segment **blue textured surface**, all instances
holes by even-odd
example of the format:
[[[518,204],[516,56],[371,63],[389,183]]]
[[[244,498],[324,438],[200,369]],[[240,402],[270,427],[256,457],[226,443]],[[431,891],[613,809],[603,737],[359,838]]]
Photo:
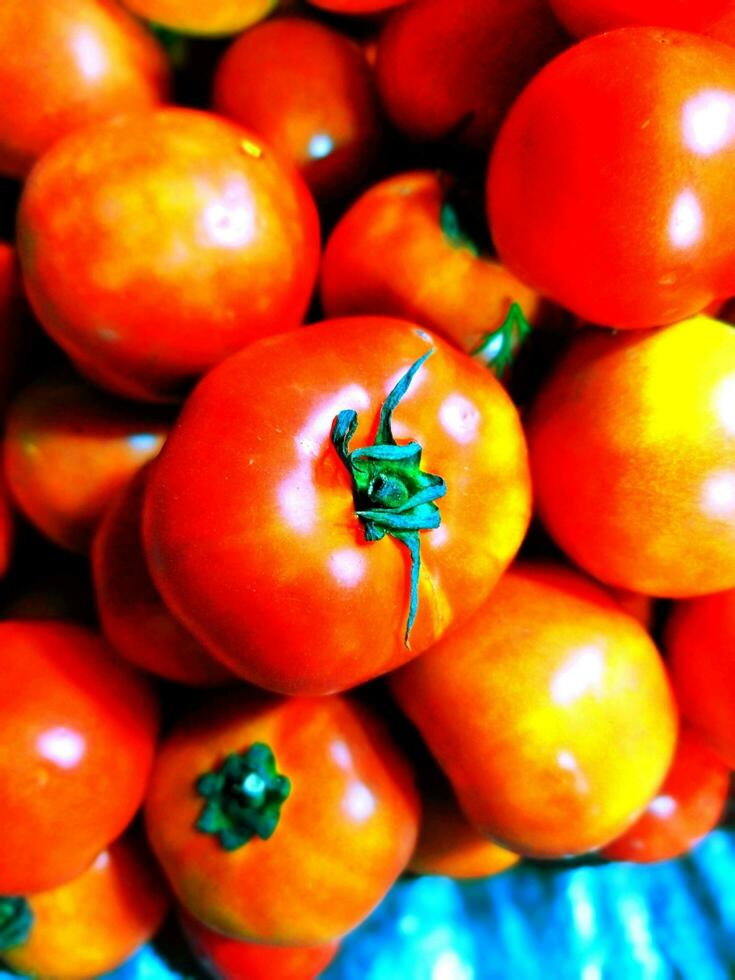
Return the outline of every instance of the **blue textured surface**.
[[[324,975],[325,980],[557,980],[731,980],[735,972],[735,830],[721,830],[709,836],[688,858],[648,867],[618,864],[547,869],[529,863],[485,881],[459,884],[443,878],[420,878],[399,882],[374,914],[344,942],[340,955]],[[197,975],[183,966],[174,971],[154,948],[147,948],[108,978],[116,980],[169,980]]]

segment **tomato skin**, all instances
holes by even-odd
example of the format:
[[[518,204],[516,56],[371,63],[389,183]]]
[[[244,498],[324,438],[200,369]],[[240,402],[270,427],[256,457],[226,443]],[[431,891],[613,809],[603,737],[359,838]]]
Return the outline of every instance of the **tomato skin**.
[[[488,174],[488,213],[493,237],[501,259],[523,281],[589,321],[619,328],[641,328],[671,323],[699,312],[714,300],[734,293],[735,187],[731,176],[735,161],[735,129],[730,128],[730,105],[735,96],[735,52],[728,46],[703,36],[655,28],[627,28],[586,39],[558,57],[534,78],[511,108],[495,146]],[[714,118],[726,120],[714,127]]]
[[[672,681],[683,716],[730,768],[735,770],[735,654],[735,589],[676,603],[666,626],[664,644],[668,652]]]
[[[363,15],[383,12],[406,3],[406,0],[307,0],[311,5],[331,12],[348,15]]]
[[[539,515],[556,541],[576,563],[602,581],[648,595],[677,598],[704,594],[735,586],[735,514],[732,492],[735,482],[732,460],[735,447],[735,336],[728,326],[702,316],[667,328],[623,335],[589,330],[577,338],[542,389],[530,413],[527,428]]]
[[[521,565],[508,571],[480,611],[462,627],[452,632],[429,652],[389,677],[392,691],[449,778],[466,815],[481,832],[521,855],[554,858],[582,853],[606,844],[631,824],[663,781],[673,756],[677,725],[676,707],[659,654],[646,632],[599,587],[562,567]]]
[[[490,147],[513,100],[544,63],[561,51],[567,40],[544,0],[463,0],[415,0],[390,18],[380,38],[376,70],[380,96],[394,125],[416,141],[436,140],[448,137],[485,151]]]
[[[337,31],[300,17],[283,17],[258,26],[240,36],[221,59],[213,83],[213,103],[215,110],[260,134],[276,151],[295,165],[317,198],[340,197],[360,184],[373,162],[381,135],[371,70],[358,46]]]
[[[665,27],[718,36],[717,25],[733,9],[730,0],[547,0],[554,13],[569,32],[577,37],[583,37],[622,27],[635,25]]]
[[[143,679],[115,660],[100,639],[88,629],[61,622],[4,621],[0,623],[0,667],[3,678],[0,700],[0,830],[5,843],[0,861],[0,894],[23,895],[55,888],[81,873],[107,845],[124,831],[142,801],[151,768],[158,722],[157,702]]]
[[[170,70],[164,53],[152,35],[110,0],[5,0],[0,11],[0,46],[4,55],[0,69],[0,88],[5,93],[0,113],[0,174],[23,178],[37,159],[62,136],[89,124],[121,113],[151,108],[167,100]]]
[[[249,131],[211,114],[182,109],[168,109],[115,119],[67,137],[46,154],[29,177],[19,207],[18,246],[28,296],[43,326],[91,379],[121,395],[151,400],[181,397],[182,388],[227,355],[260,336],[291,329],[301,322],[315,282],[320,250],[317,212],[302,179]],[[151,322],[156,323],[155,342],[151,342]]]
[[[125,6],[137,15],[179,33],[207,36],[229,35],[245,29],[266,17],[278,6],[278,0],[210,0],[205,5],[199,0],[123,0]]]
[[[4,445],[4,468],[10,494],[28,519],[53,541],[63,547],[83,553],[89,550],[95,529],[111,499],[135,472],[159,451],[166,437],[170,422],[161,413],[118,402],[74,380],[41,380],[27,387],[14,400],[8,412]]]
[[[168,895],[148,851],[135,838],[128,836],[120,839],[101,852],[89,867],[77,877],[59,887],[31,896],[29,903],[33,916],[33,923],[28,940],[22,945],[3,952],[2,958],[12,969],[29,976],[53,978],[57,980],[91,980],[118,967],[155,933],[163,920],[168,904]]]
[[[277,699],[244,690],[209,701],[197,714],[189,717],[164,741],[156,761],[145,812],[150,841],[180,903],[207,926],[233,938],[275,945],[316,946],[339,938],[369,915],[405,867],[415,843],[420,806],[410,769],[377,720],[363,706],[342,697]],[[256,837],[235,851],[225,851],[215,837],[194,829],[204,801],[195,791],[196,778],[218,766],[229,752],[242,752],[256,742],[267,743],[275,755],[277,770],[291,779],[291,793],[282,806],[279,823],[268,841]]]
[[[470,353],[478,347],[484,336],[502,324],[512,302],[518,302],[531,323],[537,319],[541,305],[538,296],[494,260],[475,256],[470,249],[453,243],[442,230],[441,213],[448,186],[437,172],[417,171],[388,178],[370,188],[347,210],[333,230],[324,252],[320,284],[322,303],[328,317],[369,314],[403,317],[424,325]]]
[[[725,765],[692,730],[684,728],[680,733],[677,749],[671,768],[659,791],[636,822],[620,837],[601,850],[607,859],[647,863],[667,860],[684,854],[715,827],[723,812],[729,789],[729,772]]]
[[[321,946],[301,947],[270,946],[234,940],[213,931],[182,910],[180,914],[180,920],[185,934],[194,952],[212,977],[216,980],[315,980],[336,956],[340,942],[334,941]]]
[[[249,346],[209,374],[190,397],[151,476],[144,513],[144,539],[152,576],[166,603],[199,639],[235,672],[260,686],[283,693],[324,694],[348,688],[395,667],[424,650],[483,601],[520,545],[529,519],[530,492],[524,440],[514,405],[487,370],[412,324],[375,316],[327,322]],[[422,533],[418,613],[410,635],[410,650],[404,641],[409,601],[410,561],[407,548],[391,537],[369,542],[355,513],[351,479],[329,438],[337,412],[353,407],[360,421],[353,445],[363,445],[373,436],[381,404],[406,369],[431,348],[435,348],[394,413],[395,435],[400,444],[415,439],[423,448],[422,469],[445,478],[448,489],[440,504],[442,527]]]
[[[92,566],[97,606],[102,628],[109,643],[120,655],[137,667],[176,682],[202,686],[222,685],[235,679],[221,664],[210,656],[166,608],[151,579],[143,551],[141,526],[143,502],[148,472],[147,466],[130,481],[110,504],[96,532],[92,550]]]

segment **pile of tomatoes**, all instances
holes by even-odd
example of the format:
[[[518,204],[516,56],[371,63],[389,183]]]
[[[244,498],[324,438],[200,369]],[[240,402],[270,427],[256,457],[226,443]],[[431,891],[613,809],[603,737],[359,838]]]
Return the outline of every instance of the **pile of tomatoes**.
[[[735,295],[735,1],[725,0],[148,0],[3,0],[0,10],[0,229],[0,375],[4,476],[0,491],[0,567],[5,583],[0,631],[0,957],[16,972],[44,978],[93,978],[115,968],[158,931],[169,909],[206,969],[221,980],[314,978],[403,873],[479,877],[501,872],[522,858],[657,861],[683,854],[721,820],[735,763],[735,340],[727,301]]]

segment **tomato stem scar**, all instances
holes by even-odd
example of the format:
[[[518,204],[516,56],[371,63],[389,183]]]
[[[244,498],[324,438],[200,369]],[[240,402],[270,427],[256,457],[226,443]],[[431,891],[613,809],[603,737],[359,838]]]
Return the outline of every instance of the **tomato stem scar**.
[[[381,407],[378,430],[374,444],[349,451],[349,445],[358,425],[357,413],[352,410],[341,411],[336,417],[332,433],[332,443],[352,478],[356,515],[362,522],[367,542],[381,540],[387,533],[408,547],[411,558],[411,580],[410,601],[404,643],[409,647],[409,635],[417,613],[420,564],[420,531],[440,527],[441,515],[434,501],[446,494],[446,484],[442,477],[421,471],[422,446],[414,442],[398,446],[392,434],[392,413],[408,389],[415,374],[433,352],[433,347],[412,365],[394,387]]]
[[[23,897],[13,896],[0,896],[0,951],[8,950],[21,945],[28,939],[33,922],[33,914],[28,903]]]

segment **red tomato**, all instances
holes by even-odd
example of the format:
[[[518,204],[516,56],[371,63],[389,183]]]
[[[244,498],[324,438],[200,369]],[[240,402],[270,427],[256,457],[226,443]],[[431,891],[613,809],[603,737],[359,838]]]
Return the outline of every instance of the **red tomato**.
[[[149,853],[139,842],[127,836],[100,853],[89,868],[66,884],[30,897],[26,904],[31,917],[30,931],[26,940],[2,952],[2,957],[13,970],[28,976],[52,977],[57,980],[92,980],[118,967],[157,932],[166,911],[169,899]]]
[[[674,760],[663,785],[638,819],[625,833],[603,849],[602,854],[609,859],[646,863],[665,860],[683,855],[715,827],[722,814],[728,794],[729,784],[729,770],[693,731],[684,728],[680,735]]]
[[[582,37],[621,27],[634,25],[667,27],[716,36],[717,25],[733,8],[732,0],[548,0],[550,6],[563,25],[575,36]]]
[[[0,89],[4,93],[0,113],[0,173],[22,178],[37,158],[61,137],[88,124],[125,112],[147,109],[165,101],[169,86],[169,68],[164,53],[151,34],[110,0],[4,0],[0,8],[0,48],[4,53],[0,66]]]
[[[116,660],[96,635],[85,628],[58,622],[0,621],[0,669],[3,679],[0,695],[0,834],[4,843],[0,859],[0,895],[18,895],[53,889],[81,873],[102,849],[123,832],[142,801],[152,764],[158,717],[157,706],[145,681]]]
[[[20,205],[17,241],[28,295],[44,327],[93,380],[119,393],[140,398],[170,398],[218,361],[258,337],[290,329],[301,322],[314,284],[319,256],[318,216],[302,180],[247,130],[212,115],[180,108],[113,120],[65,138],[44,157],[28,180]]]
[[[199,35],[226,35],[238,32],[260,21],[277,7],[279,0],[201,0],[123,0],[124,5],[139,16],[179,33]]]
[[[180,918],[185,934],[194,952],[208,972],[216,980],[315,980],[335,957],[339,947],[338,941],[311,947],[295,947],[271,946],[234,940],[211,930],[182,910]]]
[[[345,689],[394,668],[432,645],[450,626],[468,616],[484,600],[520,545],[529,518],[530,494],[524,439],[515,409],[501,386],[483,367],[411,324],[375,316],[327,322],[251,345],[209,374],[190,397],[161,457],[152,471],[144,517],[144,536],[153,580],[177,617],[234,671],[260,686],[284,693],[327,693]],[[405,461],[371,462],[371,451],[348,445],[365,486],[354,483],[334,421],[339,412],[357,411],[356,446],[374,444],[378,416],[392,389],[412,365],[417,374],[395,408],[395,437],[402,446],[385,451]],[[405,527],[405,541],[380,531],[390,526]],[[411,627],[416,596],[419,609]]]
[[[235,678],[220,663],[211,657],[166,608],[152,582],[143,551],[141,531],[142,507],[147,478],[147,466],[118,495],[107,510],[95,536],[92,551],[92,567],[98,611],[102,628],[112,647],[127,660],[139,667],[176,682],[205,686],[222,684]]]
[[[77,381],[38,381],[24,390],[13,402],[8,413],[4,449],[5,474],[12,497],[26,516],[49,538],[63,547],[82,552],[88,551],[96,527],[105,509],[116,493],[144,463],[159,452],[170,424],[160,413],[117,402]]]
[[[457,215],[445,198],[451,182],[436,172],[417,171],[385,179],[368,190],[348,209],[334,229],[325,250],[321,274],[321,299],[328,317],[370,313],[405,317],[441,334],[469,353],[474,351],[488,339],[497,338],[513,302],[518,303],[529,322],[536,322],[542,309],[538,296],[497,262],[478,254],[473,245],[457,231]]]
[[[527,426],[539,515],[557,542],[579,565],[603,581],[651,596],[687,597],[735,587],[735,333],[724,324],[703,316],[663,329],[614,335],[603,331],[587,331],[577,339],[547,381],[533,407]]]
[[[267,22],[241,35],[221,60],[214,79],[213,104],[216,110],[258,133],[280,154],[294,164],[318,198],[341,196],[360,183],[372,164],[381,137],[371,71],[359,47],[336,31],[304,18],[288,17]]]
[[[487,150],[513,100],[542,65],[562,49],[567,40],[544,0],[414,0],[390,19],[380,39],[376,66],[379,91],[392,122],[414,140],[435,140],[447,137]]]
[[[706,740],[731,769],[735,769],[735,588],[731,590],[676,604],[666,627],[665,644],[670,656],[670,667],[675,691],[684,717]]]
[[[699,312],[715,299],[735,294],[735,61],[735,50],[708,37],[651,28],[627,28],[585,40],[554,60],[533,79],[511,109],[495,147],[488,178],[488,207],[493,236],[502,261],[521,279],[587,320],[620,328],[644,327],[670,323]]]
[[[315,946],[338,939],[369,915],[405,867],[416,841],[419,805],[410,770],[377,721],[360,705],[342,697],[277,699],[242,691],[210,701],[176,728],[162,746],[156,761],[145,813],[150,840],[176,895],[189,912],[210,928],[234,938],[274,945]]]
[[[673,756],[677,725],[676,708],[659,654],[646,632],[601,589],[575,573],[555,566],[522,566],[507,572],[481,610],[463,627],[456,629],[426,654],[390,677],[391,689],[451,781],[463,810],[480,831],[520,854],[552,859],[582,853],[610,842],[633,822],[663,781]]]

